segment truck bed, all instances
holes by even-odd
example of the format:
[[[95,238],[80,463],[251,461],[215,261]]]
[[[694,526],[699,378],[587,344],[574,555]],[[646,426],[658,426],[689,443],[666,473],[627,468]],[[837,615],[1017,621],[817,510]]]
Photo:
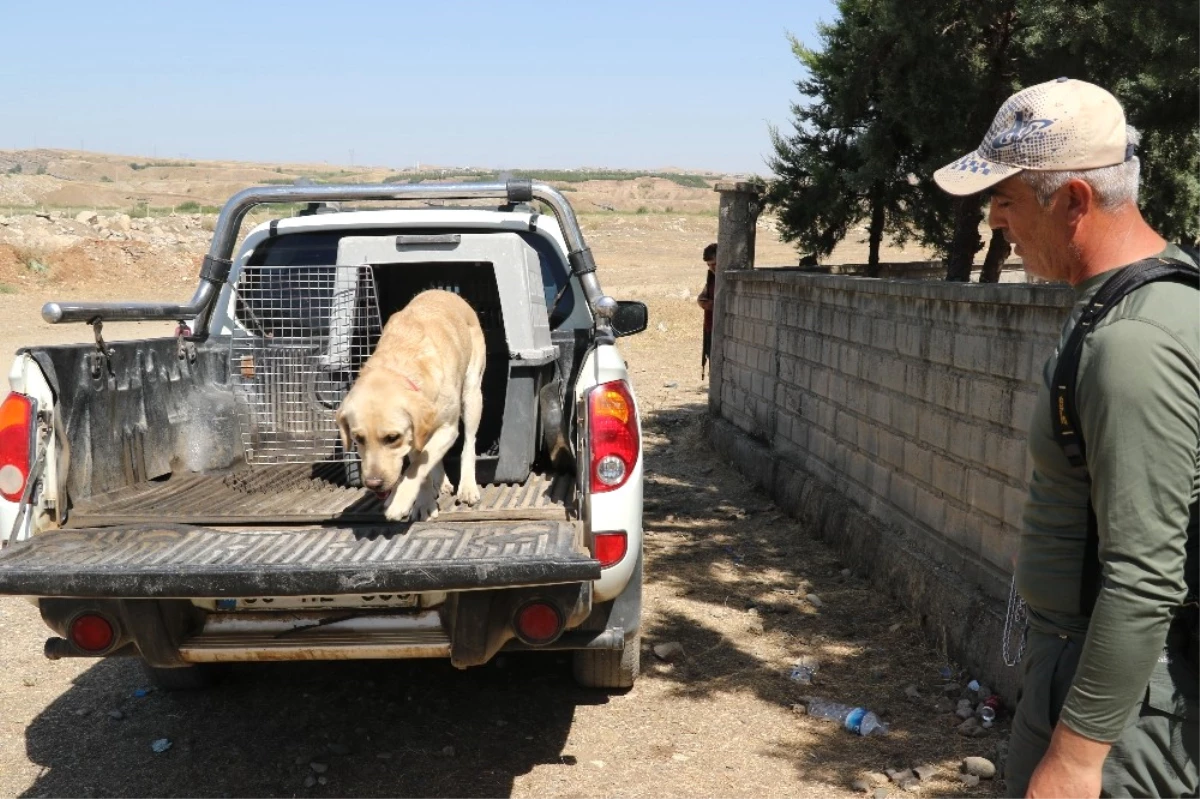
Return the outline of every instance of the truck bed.
[[[384,524],[383,505],[370,490],[344,485],[343,467],[339,462],[310,465],[285,465],[245,469],[225,474],[183,474],[145,482],[79,500],[71,509],[65,527],[78,528],[161,523],[224,525],[307,524],[322,522]],[[497,484],[482,486],[482,497],[477,507],[459,506],[451,495],[441,497],[438,522],[469,522],[543,520],[566,521],[574,515],[574,481],[570,475],[534,474],[524,484]]]

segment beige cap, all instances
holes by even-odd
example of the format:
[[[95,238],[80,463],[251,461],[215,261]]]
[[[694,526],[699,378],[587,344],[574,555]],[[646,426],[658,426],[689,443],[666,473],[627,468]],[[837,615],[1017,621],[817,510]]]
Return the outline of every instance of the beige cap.
[[[1124,112],[1115,97],[1097,85],[1073,79],[1060,78],[1053,81],[1029,87],[1013,95],[1002,105],[979,148],[935,172],[934,179],[942,189],[953,195],[966,196],[982,191],[1023,170],[1084,170],[1122,163],[1132,155],[1132,146],[1128,146]]]

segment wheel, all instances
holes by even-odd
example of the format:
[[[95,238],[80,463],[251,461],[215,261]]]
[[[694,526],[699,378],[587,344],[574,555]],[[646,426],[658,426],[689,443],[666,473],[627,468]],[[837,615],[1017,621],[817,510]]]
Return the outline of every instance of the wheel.
[[[572,653],[573,677],[581,687],[608,689],[628,689],[632,687],[640,671],[640,655],[641,649],[640,631],[625,640],[625,647],[621,650],[577,650]]]
[[[165,692],[202,690],[211,687],[215,681],[216,674],[214,668],[210,664],[196,665],[174,668],[155,667],[141,661],[142,669],[152,685]]]

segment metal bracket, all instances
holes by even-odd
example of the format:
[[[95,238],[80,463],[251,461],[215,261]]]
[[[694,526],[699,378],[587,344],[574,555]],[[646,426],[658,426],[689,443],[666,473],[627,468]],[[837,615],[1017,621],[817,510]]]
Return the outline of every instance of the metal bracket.
[[[177,345],[177,356],[180,361],[186,359],[189,364],[195,362],[196,358],[196,346],[194,342],[189,340],[192,333],[191,329],[184,320],[179,320],[175,333]]]
[[[111,357],[114,351],[107,346],[102,334],[103,322],[99,316],[90,321],[93,328],[96,347],[96,352],[91,353],[88,358],[92,379],[99,379],[106,368],[111,375],[113,372],[111,362]]]

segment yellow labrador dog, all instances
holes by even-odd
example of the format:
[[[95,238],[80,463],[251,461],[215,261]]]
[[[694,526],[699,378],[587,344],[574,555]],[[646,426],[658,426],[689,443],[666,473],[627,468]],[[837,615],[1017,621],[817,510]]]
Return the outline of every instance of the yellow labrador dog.
[[[482,378],[486,357],[485,336],[472,306],[455,294],[441,290],[424,291],[388,320],[376,347],[335,415],[347,452],[352,441],[361,457],[363,484],[385,501],[385,517],[392,521],[435,518],[439,494],[451,490],[441,461],[457,439],[460,417],[465,429],[457,500],[474,505],[481,497],[475,470],[476,438],[482,410]]]

